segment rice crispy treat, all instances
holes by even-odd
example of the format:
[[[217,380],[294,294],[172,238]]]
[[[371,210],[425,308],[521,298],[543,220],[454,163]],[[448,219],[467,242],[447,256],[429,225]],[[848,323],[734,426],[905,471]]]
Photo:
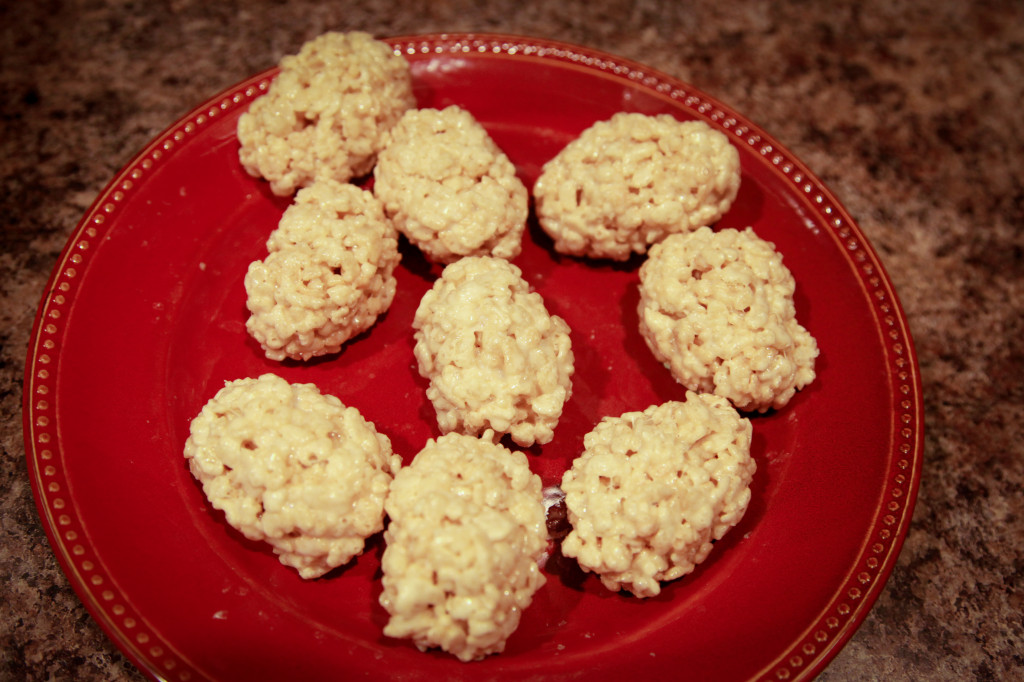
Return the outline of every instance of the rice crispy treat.
[[[728,398],[739,410],[763,412],[784,407],[797,391],[815,380],[814,362],[819,352],[815,338],[796,321],[794,301],[795,281],[773,244],[758,237],[752,230],[702,228],[692,233],[672,236],[653,248],[640,270],[640,330],[654,356],[667,366],[676,380],[690,390],[712,393]]]
[[[724,135],[700,121],[682,122],[667,114],[655,115],[621,112],[607,120],[594,123],[546,163],[533,188],[537,217],[542,228],[554,241],[554,250],[572,256],[626,260],[634,253],[643,254],[653,245],[672,233],[683,233],[717,222],[728,210],[737,195],[740,183],[739,154]]]
[[[316,578],[362,554],[365,539],[383,530],[383,504],[393,476],[401,466],[401,457],[392,452],[390,441],[354,408],[343,405],[336,397],[320,393],[314,384],[292,384],[272,374],[227,382],[192,421],[183,454],[212,506],[224,512],[227,523],[251,540],[268,542],[282,564],[295,568],[303,579]]]
[[[714,544],[742,519],[751,497],[750,484],[757,465],[750,456],[751,426],[724,398],[687,392],[685,402],[673,401],[616,417],[605,417],[584,439],[584,450],[562,478],[568,518],[573,528],[562,542],[562,555],[575,558],[583,569],[598,575],[603,585],[613,591],[626,590],[641,598],[659,595],[663,583],[688,574],[708,557]]]
[[[264,95],[254,100],[247,112],[242,114],[237,125],[240,162],[250,175],[268,180],[273,194],[287,196],[321,178],[330,178],[342,182],[368,174],[383,143],[384,135],[405,111],[416,106],[408,63],[387,44],[363,32],[327,32],[305,43],[298,54],[282,57],[279,72]]]
[[[370,192],[349,184],[325,179],[299,191],[266,243],[269,253],[265,259],[251,263],[244,280],[250,314],[246,327],[250,335],[259,342],[266,356],[273,360],[295,359],[303,360],[340,351],[345,342],[370,328],[391,306],[397,287],[394,271],[400,260],[397,233],[384,214],[382,206]]]
[[[383,590],[378,600],[390,616],[384,631],[385,636],[411,639],[420,650],[438,647],[466,662],[502,652],[510,635],[516,630],[522,614],[546,579],[537,564],[548,544],[540,477],[531,472],[525,454],[504,448],[487,437],[483,439],[452,433],[429,442],[413,461],[396,475],[385,504],[390,524],[385,532],[386,548],[382,556]]]
[[[420,109],[407,111],[390,132],[386,146],[380,154],[374,172],[374,190],[398,229],[433,262],[448,263],[468,255],[485,255],[511,259],[519,254],[528,211],[528,193],[513,164],[471,113],[454,105],[443,109]]]
[[[529,288],[519,268],[498,257],[467,257],[448,265],[432,288],[422,298],[413,320],[415,351],[420,375],[429,380],[427,395],[434,407],[442,434],[454,431],[475,435],[491,429],[496,435],[507,434],[522,447],[550,442],[566,401],[571,397],[574,362],[568,326],[561,317],[549,314],[540,295]]]

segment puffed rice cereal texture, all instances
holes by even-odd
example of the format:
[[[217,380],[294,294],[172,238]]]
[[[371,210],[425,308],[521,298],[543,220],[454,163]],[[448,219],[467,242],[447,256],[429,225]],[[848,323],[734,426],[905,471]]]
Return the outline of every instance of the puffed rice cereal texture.
[[[327,32],[305,43],[297,54],[281,58],[279,72],[264,94],[253,101],[248,111],[242,114],[237,125],[240,163],[250,175],[267,179],[274,194],[286,196],[322,177],[344,182],[369,173],[384,142],[384,135],[415,102],[408,63],[387,44],[365,32]]]
[[[398,248],[398,235],[379,202],[371,193],[354,185],[326,179],[300,190],[267,241],[268,257],[250,264],[244,281],[250,315],[245,326],[250,335],[259,342],[267,358],[304,360],[338,352],[348,340],[369,329],[389,308],[395,296],[397,284],[394,271],[401,258]]]
[[[555,251],[573,256],[625,260],[635,253],[642,254],[669,234],[683,233],[716,223],[729,209],[740,187],[739,155],[724,134],[699,121],[680,121],[667,114],[655,115],[621,112],[593,124],[546,163],[533,188],[538,219],[543,230],[553,239]]]
[[[584,570],[597,574],[604,586],[613,591],[626,590],[641,598],[659,595],[663,583],[686,575],[707,558],[714,544],[742,519],[751,497],[750,484],[757,465],[750,455],[751,425],[724,398],[688,392],[685,402],[673,401],[616,417],[605,417],[584,439],[584,451],[563,476],[562,487],[572,531],[562,541],[562,554],[576,559]]]
[[[200,483],[211,505],[224,512],[227,523],[251,540],[268,542],[282,564],[295,568],[301,577],[312,580],[362,554],[365,539],[383,530],[384,501],[394,473],[400,469],[401,457],[392,452],[390,441],[352,407],[346,407],[334,396],[323,394],[312,384],[292,384],[272,373],[227,382],[192,421],[184,451],[191,473]]]
[[[548,313],[541,295],[531,290],[518,267],[498,257],[467,257],[446,266],[441,276],[421,299],[414,318],[414,351],[420,375],[429,380],[427,396],[434,406],[441,433],[456,432],[478,435],[489,429],[497,435],[508,434],[520,446],[550,443],[566,401],[571,397],[574,366],[569,327],[561,317]]]
[[[429,441],[413,461],[396,475],[385,504],[390,523],[385,533],[386,547],[382,558],[383,590],[379,600],[390,616],[383,633],[388,637],[411,639],[419,649],[440,648],[465,662],[502,652],[536,591],[546,582],[538,563],[548,544],[540,478],[531,472],[525,455],[484,439],[454,433]]]
[[[638,306],[641,332],[654,356],[668,367],[676,380],[690,390],[712,393],[728,398],[739,410],[760,412],[784,407],[798,390],[815,380],[815,360],[819,353],[816,340],[796,319],[794,300],[795,280],[772,243],[758,237],[753,230],[703,228],[685,235],[674,235],[652,249],[640,272],[640,301]]]
[[[441,110],[427,108],[407,111],[391,130],[374,170],[374,189],[397,228],[433,262],[448,263],[468,255],[485,255],[511,259],[519,255],[528,211],[528,193],[513,164],[469,111],[453,105]]]

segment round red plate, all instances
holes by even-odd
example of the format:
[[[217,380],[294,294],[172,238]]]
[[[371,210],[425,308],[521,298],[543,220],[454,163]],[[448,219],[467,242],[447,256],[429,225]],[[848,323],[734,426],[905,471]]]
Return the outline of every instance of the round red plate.
[[[909,523],[921,471],[922,401],[915,351],[896,294],[873,249],[841,205],[810,171],[757,126],[691,86],[638,64],[580,47],[508,35],[436,35],[389,39],[411,65],[420,106],[462,105],[482,121],[531,187],[542,165],[589,124],[623,110],[704,120],[725,133],[742,154],[742,184],[738,199],[719,227],[749,227],[776,244],[797,281],[797,317],[819,341],[818,379],[780,412],[752,416],[757,471],[750,510],[701,568],[647,601],[611,593],[553,550],[544,568],[548,579],[502,654],[471,664],[382,636],[386,614],[378,604],[381,538],[373,539],[364,555],[320,580],[303,581],[262,545],[248,542],[209,507],[182,458],[190,420],[225,381],[273,371],[294,382],[312,382],[362,411],[408,461],[438,429],[413,360],[410,324],[414,308],[439,271],[405,247],[396,301],[385,318],[335,356],[305,364],[268,362],[245,332],[244,274],[287,204],[239,167],[234,130],[239,113],[265,91],[275,72],[263,72],[204,103],[162,133],[111,181],[71,235],[41,301],[27,362],[24,419],[28,464],[38,508],[56,556],[89,611],[130,659],[150,677],[176,680],[373,678],[380,679],[659,679],[685,672],[694,679],[803,679],[820,671],[860,624],[891,571]],[[637,259],[620,265],[559,257],[533,222],[517,262],[551,310],[569,322],[576,361],[574,392],[551,444],[529,450],[531,464],[547,485],[555,484],[581,448],[582,436],[601,418],[684,395],[645,347],[637,329]]]

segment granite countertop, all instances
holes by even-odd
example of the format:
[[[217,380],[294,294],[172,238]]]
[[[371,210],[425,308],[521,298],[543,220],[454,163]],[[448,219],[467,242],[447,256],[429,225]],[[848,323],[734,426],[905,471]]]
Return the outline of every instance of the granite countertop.
[[[819,677],[823,680],[999,680],[1024,678],[1024,518],[1022,514],[1024,385],[1024,106],[1024,5],[1014,0],[969,3],[944,0],[863,0],[835,2],[622,2],[614,0],[543,2],[392,0],[351,5],[304,0],[213,3],[185,0],[158,3],[82,0],[64,3],[5,3],[0,10],[0,222],[0,444],[0,680],[129,680],[142,678],[85,611],[56,562],[33,504],[22,437],[22,382],[32,323],[46,281],[68,236],[108,179],[156,134],[198,103],[267,66],[325,30],[364,30],[380,35],[451,31],[493,31],[554,38],[622,55],[685,80],[751,118],[805,162],[840,198],[877,250],[901,298],[917,348],[923,384],[926,430],[923,477],[911,528],[888,584],[855,636]]]

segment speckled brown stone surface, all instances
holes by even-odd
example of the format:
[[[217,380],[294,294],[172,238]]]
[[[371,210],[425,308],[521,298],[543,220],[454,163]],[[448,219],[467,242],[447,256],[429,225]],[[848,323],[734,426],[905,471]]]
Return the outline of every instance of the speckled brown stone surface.
[[[371,3],[263,2],[99,2],[95,1],[0,3],[0,445],[0,680],[127,680],[142,679],[87,614],[55,562],[36,513],[28,480],[21,429],[21,385],[32,322],[46,279],[76,222],[109,178],[158,132],[208,96],[268,66],[323,30],[366,30],[378,35],[449,31],[497,31],[556,38],[631,58],[683,79],[749,116],[803,160],[839,196],[879,252],[903,303],[917,345],[925,394],[925,468],[913,524],[888,585],[859,631],[819,678],[823,680],[1024,680],[1024,521],[1022,517],[1024,381],[1024,4],[1013,0],[971,3],[940,0],[864,0],[836,2],[684,2],[391,0]]]

